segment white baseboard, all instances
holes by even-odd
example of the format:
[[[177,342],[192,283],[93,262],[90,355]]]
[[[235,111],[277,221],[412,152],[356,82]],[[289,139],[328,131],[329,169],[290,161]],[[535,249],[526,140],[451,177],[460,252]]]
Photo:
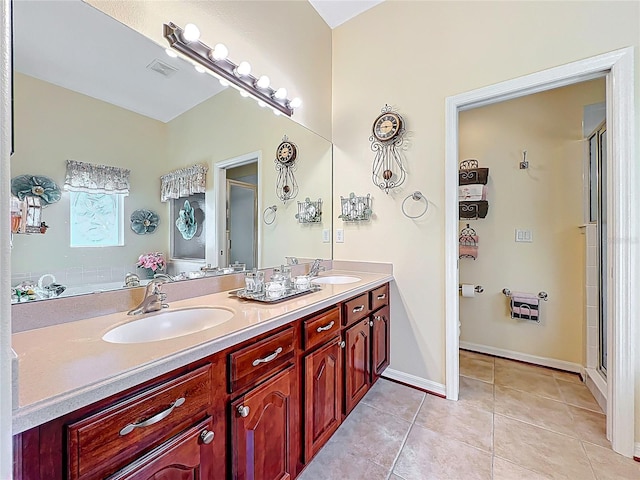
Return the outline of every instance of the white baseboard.
[[[435,394],[442,396],[446,395],[445,385],[410,374],[389,368],[386,368],[381,377],[398,381]]]
[[[566,371],[580,374],[585,379],[585,370],[583,366],[579,364],[560,360],[517,352],[499,348],[461,341],[459,348],[472,351],[525,362]]]
[[[636,442],[635,444],[634,453],[635,454],[633,454],[635,458],[640,458],[640,442]]]

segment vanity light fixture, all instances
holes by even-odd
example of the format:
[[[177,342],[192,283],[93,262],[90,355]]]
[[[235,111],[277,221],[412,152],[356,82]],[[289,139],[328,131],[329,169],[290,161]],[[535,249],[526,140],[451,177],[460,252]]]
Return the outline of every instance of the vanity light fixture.
[[[288,100],[286,88],[272,89],[269,85],[268,77],[264,76],[257,78],[251,74],[251,67],[249,63],[244,61],[237,65],[227,58],[228,50],[223,44],[218,44],[212,49],[199,40],[200,32],[194,24],[187,24],[184,29],[170,22],[164,25],[164,36],[169,43],[170,47],[206,68],[213,75],[219,79],[221,85],[226,86],[231,85],[240,90],[244,90],[257,100],[260,106],[268,106],[290,117],[295,109],[300,107],[302,103],[299,99]]]
[[[166,51],[165,52],[169,57],[173,58],[177,58],[178,56],[178,54],[176,52],[169,48],[168,48],[164,50]]]

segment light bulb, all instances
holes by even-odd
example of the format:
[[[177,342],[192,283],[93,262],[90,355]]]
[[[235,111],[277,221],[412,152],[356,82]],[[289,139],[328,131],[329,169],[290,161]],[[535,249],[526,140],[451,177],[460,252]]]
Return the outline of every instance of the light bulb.
[[[230,84],[227,80],[223,79],[219,79],[219,81],[220,85],[224,87],[228,87]]]
[[[169,57],[173,58],[177,58],[178,56],[177,52],[169,48],[167,48],[166,50],[165,48],[165,52]]]
[[[249,96],[249,93],[247,91],[243,90],[239,90],[240,95],[245,98]]]
[[[286,88],[282,87],[281,87],[277,89],[274,95],[275,97],[276,98],[281,100],[286,98],[287,96],[287,92]]]
[[[263,108],[266,107],[267,104],[263,101],[262,100],[258,100],[258,105]]]
[[[251,70],[251,65],[247,62],[246,61],[242,61],[235,69],[235,73],[240,76],[245,76],[250,74]]]
[[[274,109],[273,112],[276,116],[280,116],[281,114],[282,113],[278,110]]]
[[[199,65],[194,65],[195,70],[200,73],[205,73],[206,69],[203,66]]]
[[[212,60],[216,61],[220,61],[226,59],[228,55],[228,50],[226,46],[223,44],[219,43],[214,46],[216,47],[209,52],[209,56]]]
[[[200,37],[200,32],[197,26],[191,23],[190,23],[186,25],[183,31],[183,38],[188,42],[192,42],[197,41]]]
[[[302,106],[302,100],[298,97],[294,97],[296,98],[292,99],[289,105],[292,109],[298,108]]]
[[[261,76],[260,76],[256,83],[256,86],[260,88],[264,89],[268,88],[270,84],[270,80],[268,76],[264,75],[263,75]]]

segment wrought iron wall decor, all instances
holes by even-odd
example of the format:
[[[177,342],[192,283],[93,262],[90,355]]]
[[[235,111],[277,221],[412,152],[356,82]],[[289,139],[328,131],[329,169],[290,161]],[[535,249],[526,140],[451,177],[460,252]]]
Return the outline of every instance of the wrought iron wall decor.
[[[234,63],[227,58],[228,50],[223,44],[217,44],[213,49],[199,40],[200,33],[197,27],[192,24],[185,25],[184,29],[170,22],[164,25],[164,36],[169,43],[170,47],[181,53],[198,64],[196,69],[203,72],[207,69],[223,83],[232,84],[240,90],[248,93],[262,105],[267,104],[277,112],[288,116],[292,116],[294,109],[300,107],[302,102],[298,97],[288,100],[286,89],[282,88],[274,89],[269,86],[270,80],[264,75],[259,78],[251,75],[251,66],[246,62]]]
[[[321,222],[322,210],[322,200],[312,201],[307,197],[304,202],[298,202],[298,212],[295,216],[299,223],[317,223]]]
[[[296,197],[298,193],[298,187],[294,172],[296,168],[295,162],[298,152],[296,145],[285,135],[282,141],[279,145],[276,151],[276,157],[274,161],[278,172],[276,184],[276,193],[279,199],[285,202]]]
[[[466,224],[466,227],[461,230],[459,238],[459,259],[470,258],[476,261],[478,254],[478,236],[475,229],[471,228],[469,224]]]
[[[468,159],[461,162],[459,166],[459,217],[466,220],[485,218],[488,212],[487,187],[489,168],[479,168],[477,159]]]
[[[373,121],[372,134],[369,139],[371,143],[371,148],[375,155],[372,170],[372,179],[373,183],[388,194],[390,189],[396,188],[403,184],[406,178],[406,171],[402,151],[402,147],[406,131],[403,118],[386,103],[381,110],[381,114]]]
[[[357,196],[352,192],[347,199],[341,196],[341,215],[337,218],[339,218],[346,222],[369,221],[372,215],[371,200],[371,195],[367,193],[367,196]]]

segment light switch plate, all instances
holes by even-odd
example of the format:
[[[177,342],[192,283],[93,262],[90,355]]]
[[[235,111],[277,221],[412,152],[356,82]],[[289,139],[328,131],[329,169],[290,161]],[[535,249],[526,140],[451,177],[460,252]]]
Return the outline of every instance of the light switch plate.
[[[336,243],[344,243],[344,229],[336,229]]]
[[[329,229],[323,229],[322,234],[322,239],[323,243],[330,243],[331,239],[331,230]]]
[[[516,242],[533,243],[532,232],[531,230],[521,229],[516,229],[515,232],[515,242]]]

